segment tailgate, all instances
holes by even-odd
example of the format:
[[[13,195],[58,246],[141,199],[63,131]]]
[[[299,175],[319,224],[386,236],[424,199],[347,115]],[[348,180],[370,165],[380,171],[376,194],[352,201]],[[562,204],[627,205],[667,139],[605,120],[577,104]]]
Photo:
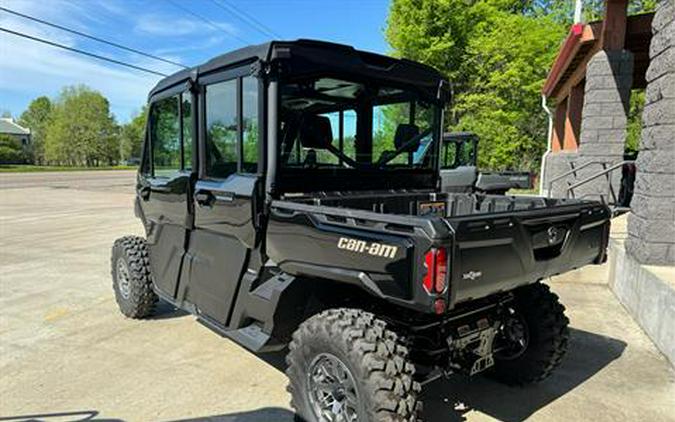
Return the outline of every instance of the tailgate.
[[[599,203],[587,202],[549,207],[539,209],[470,215],[462,217],[448,217],[446,220],[455,232],[455,244],[452,261],[451,278],[451,303],[455,304],[510,289],[589,264],[604,262],[609,233],[610,213],[607,207]]]

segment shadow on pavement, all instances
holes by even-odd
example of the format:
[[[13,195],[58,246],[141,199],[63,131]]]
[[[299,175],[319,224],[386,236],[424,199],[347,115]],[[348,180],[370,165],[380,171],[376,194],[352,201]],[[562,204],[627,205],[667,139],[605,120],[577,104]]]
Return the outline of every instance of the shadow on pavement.
[[[540,409],[582,384],[612,362],[621,356],[627,344],[621,340],[570,327],[571,336],[569,350],[560,367],[556,369],[551,377],[540,383],[524,387],[511,387],[496,382],[486,377],[478,376],[471,378],[460,375],[454,375],[449,378],[436,381],[426,387],[423,394],[424,406],[423,420],[429,422],[457,422],[466,420],[465,413],[474,410],[506,422],[522,421]],[[286,367],[285,358],[287,349],[280,352],[261,354],[258,357],[278,370],[284,372]],[[244,419],[212,419],[218,421],[252,421],[263,420],[276,421],[271,416],[267,419],[255,419],[257,412],[250,415],[243,414]],[[271,411],[263,409],[258,412]]]
[[[83,411],[64,412],[44,414],[34,414],[11,416],[0,416],[0,421],[25,422],[61,422],[84,422],[88,421],[97,422],[125,422],[119,419],[97,418],[99,412],[95,410],[85,410]]]
[[[465,413],[475,410],[500,420],[509,422],[522,421],[543,407],[572,390],[590,378],[610,363],[621,356],[626,346],[625,342],[612,338],[577,329],[570,329],[571,335],[570,348],[560,367],[556,369],[551,377],[540,383],[525,387],[510,387],[480,376],[472,378],[461,376],[453,376],[448,379],[438,380],[427,386],[424,393],[424,420],[430,422],[443,422],[466,421]]]
[[[286,409],[280,408],[263,408],[257,410],[244,412],[218,415],[188,419],[183,419],[171,422],[292,422],[294,419],[294,413]]]
[[[157,304],[154,314],[148,319],[153,320],[161,320],[166,319],[177,318],[189,315],[189,313],[183,310],[176,308],[172,305],[164,301],[160,300]]]

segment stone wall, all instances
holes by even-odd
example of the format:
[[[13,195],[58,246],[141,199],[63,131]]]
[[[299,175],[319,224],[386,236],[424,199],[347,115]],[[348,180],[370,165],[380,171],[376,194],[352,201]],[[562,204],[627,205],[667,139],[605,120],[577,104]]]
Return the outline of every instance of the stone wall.
[[[620,49],[619,51],[599,51],[592,57],[587,66],[579,151],[561,151],[549,154],[546,161],[546,179],[544,183],[546,190],[550,180],[572,169],[572,165],[579,167],[590,161],[597,161],[611,164],[623,161],[624,147],[626,137],[627,119],[632,82],[633,64],[633,53]],[[576,198],[597,199],[601,196],[608,201],[608,177],[600,177],[574,190]],[[604,168],[599,165],[592,165],[581,170],[574,176],[555,182],[550,196],[557,197],[564,196],[567,186],[591,176]],[[619,193],[621,174],[620,169],[609,175],[616,195]]]
[[[628,229],[629,237],[626,244],[627,251],[641,263],[660,265],[675,265],[675,7],[672,0],[661,0],[652,24],[653,34],[650,50],[650,64],[647,74],[646,104],[643,114],[643,127],[637,165],[637,170],[634,195],[628,220]]]
[[[587,65],[586,78],[579,153],[585,158],[591,158],[596,157],[610,161],[621,161],[623,157],[626,134],[627,120],[632,82],[633,64],[633,54],[628,51],[600,51],[593,56]]]
[[[575,164],[579,161],[579,154],[575,151],[559,151],[549,153],[545,161],[545,177],[542,195],[558,198],[565,197],[566,193],[565,188],[576,180],[573,175],[558,180],[553,183],[549,193],[549,185],[551,180],[558,176],[570,171]]]

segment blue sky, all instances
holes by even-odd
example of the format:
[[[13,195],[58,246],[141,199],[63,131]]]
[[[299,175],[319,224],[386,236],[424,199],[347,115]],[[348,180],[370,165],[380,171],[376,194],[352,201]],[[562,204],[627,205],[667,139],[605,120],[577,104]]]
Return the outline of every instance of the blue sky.
[[[253,16],[267,27],[285,39],[312,38],[349,44],[361,49],[384,53],[389,50],[383,36],[389,0],[90,0],[0,0],[0,5],[7,8],[188,65],[198,64],[214,56],[246,45],[259,43],[271,39],[239,16],[218,6],[232,4],[239,10]],[[55,97],[63,86],[82,83],[103,93],[110,101],[112,110],[119,122],[126,122],[143,105],[148,90],[161,78],[0,32],[0,111],[10,111],[16,118],[32,99],[41,95]],[[0,26],[145,67],[164,73],[172,73],[180,68],[129,53],[0,11]],[[181,9],[186,9],[213,22],[214,27]]]

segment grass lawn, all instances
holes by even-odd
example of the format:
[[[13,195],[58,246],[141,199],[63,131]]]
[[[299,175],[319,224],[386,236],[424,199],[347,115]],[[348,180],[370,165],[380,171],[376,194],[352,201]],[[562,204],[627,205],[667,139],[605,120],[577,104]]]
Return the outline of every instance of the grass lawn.
[[[507,193],[507,195],[520,195],[535,196],[539,195],[539,189],[537,188],[533,188],[531,189],[510,189]]]
[[[89,167],[52,166],[22,165],[4,164],[0,164],[0,173],[13,173],[36,172],[49,172],[72,171],[86,171],[109,170],[133,170],[137,169],[137,166],[129,166],[125,165],[111,166]]]

